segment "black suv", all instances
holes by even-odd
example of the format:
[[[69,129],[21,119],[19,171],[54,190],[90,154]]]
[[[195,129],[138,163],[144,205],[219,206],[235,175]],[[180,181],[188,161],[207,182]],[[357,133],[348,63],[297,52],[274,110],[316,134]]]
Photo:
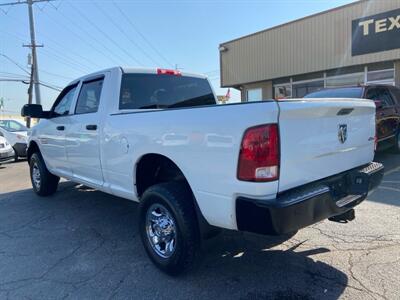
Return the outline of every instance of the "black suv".
[[[400,153],[400,89],[396,87],[387,85],[368,85],[364,86],[346,87],[320,90],[306,95],[304,98],[362,98],[374,100],[376,105],[376,129],[378,142],[382,147],[388,145],[394,148],[397,153]]]

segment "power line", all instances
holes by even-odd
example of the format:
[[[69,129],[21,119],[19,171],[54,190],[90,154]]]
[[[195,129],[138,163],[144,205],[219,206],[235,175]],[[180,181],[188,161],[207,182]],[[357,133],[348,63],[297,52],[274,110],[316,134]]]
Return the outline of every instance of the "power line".
[[[74,37],[87,44],[93,49],[98,52],[105,56],[103,52],[99,51],[98,47],[96,47],[88,43],[87,39],[82,38],[68,27],[63,27],[63,29],[67,29]],[[70,49],[69,48],[68,52],[80,58],[84,61],[88,62],[92,65],[94,65],[98,67],[102,67],[99,64],[89,58],[84,56],[77,52]],[[40,33],[48,39],[53,43],[59,47],[65,49],[65,45],[62,44],[46,35],[42,33]],[[56,20],[51,16],[44,11],[41,11],[41,13],[54,23],[59,25],[59,21]]]
[[[0,4],[0,6],[12,6],[16,5],[27,4],[28,6],[29,25],[30,31],[30,38],[31,42],[30,45],[25,45],[31,48],[32,55],[32,59],[31,84],[34,83],[36,100],[36,103],[39,104],[41,103],[38,68],[36,48],[40,46],[36,44],[34,20],[33,11],[33,4],[41,2],[47,2],[55,0],[28,0],[24,1],[18,0],[18,1]]]
[[[72,80],[75,78],[64,76],[65,75],[61,75],[47,71],[46,71],[42,69],[39,71],[48,75],[57,77],[62,78],[68,80]]]
[[[68,59],[72,61],[77,62],[79,66],[85,66],[82,62],[75,59],[71,56],[69,55],[74,53],[74,51],[69,50],[68,53],[63,52],[63,57],[64,59]],[[65,50],[65,46],[58,42],[50,38],[48,35],[41,33],[44,36],[55,44],[61,49]],[[18,39],[22,41],[25,41],[21,37],[15,34],[13,34],[9,32],[3,32],[6,34],[13,36]],[[54,49],[56,53],[60,52],[60,51],[46,44],[46,48],[50,49]],[[79,54],[73,54],[80,57],[85,61],[89,61],[90,60],[86,58]],[[11,20],[17,24],[18,24],[17,20],[14,18],[9,17]],[[86,69],[91,70],[91,67],[88,67],[88,65],[85,65]],[[94,62],[90,62],[93,66]]]
[[[80,65],[69,61],[60,55],[54,53],[44,49],[42,50],[50,57],[66,66],[68,66],[73,70],[78,73],[87,73],[88,71],[80,66]]]
[[[29,75],[30,74],[29,71],[28,71],[23,67],[15,61],[8,56],[2,53],[0,53],[0,57],[1,56],[7,59],[15,65],[20,69]]]
[[[15,76],[26,77],[26,75],[16,74],[18,73],[4,72],[0,72],[0,74],[6,74],[4,75],[0,75],[1,76],[10,77],[14,78]]]
[[[131,26],[142,38],[155,53],[165,62],[172,67],[174,67],[174,64],[173,64],[168,60],[165,58],[165,56],[160,53],[145,36],[145,35],[140,32],[136,26],[131,20],[125,13],[118,5],[114,0],[112,2],[113,4],[118,10],[124,18]]]
[[[29,78],[27,79],[20,78],[16,78],[4,77],[0,76],[0,81],[13,82],[20,82],[25,84],[29,84]],[[58,91],[59,91],[63,90],[59,87],[48,84],[47,83],[39,82],[38,84],[48,88],[51,89]]]
[[[78,26],[75,20],[73,20],[63,13],[62,13],[61,9],[56,11],[64,18],[69,21],[69,24],[71,24],[76,27],[79,31],[79,32],[83,32],[87,35],[83,37],[73,31],[69,28],[67,27],[63,27],[65,28],[71,32],[75,37],[86,43],[94,50],[100,53],[114,62],[115,64],[120,65],[120,62],[113,57],[118,56],[119,60],[124,60],[124,58],[116,53],[105,45],[104,46],[104,42],[103,42],[98,39],[83,26]],[[100,47],[94,45],[88,41],[89,38],[93,41],[97,43]],[[101,49],[105,50],[111,54],[111,56],[109,56],[102,51]],[[49,14],[47,16],[50,18]]]
[[[142,65],[137,59],[130,54],[127,50],[123,48],[113,39],[105,32],[95,23],[89,18],[83,15],[80,10],[75,7],[72,3],[68,2],[69,5],[84,19],[92,26],[98,31],[116,47],[121,51],[123,52],[129,57],[133,60],[139,65]]]
[[[13,6],[21,4],[29,4],[30,1],[29,0],[25,1],[21,1],[19,0],[14,2],[4,3],[0,4],[0,6]],[[33,0],[30,2],[34,3],[43,2],[51,1],[55,1],[53,0]]]
[[[49,56],[51,57],[58,62],[72,69],[76,72],[78,73],[82,73],[82,72],[86,73],[88,71],[81,69],[82,70],[77,70],[77,66],[67,60],[64,56],[60,57],[59,55],[55,54],[54,54],[50,51],[42,49],[46,52],[50,52]],[[54,73],[48,71],[41,68],[39,73],[44,73],[50,75],[62,78],[69,80],[72,80],[73,78]],[[20,69],[29,74],[29,73],[25,68],[20,65],[19,65],[13,60],[12,62],[17,65]],[[14,34],[9,33],[7,32],[10,36],[12,36],[17,39],[23,41],[21,38]],[[80,67],[79,63],[78,65],[78,69]],[[0,56],[2,56],[1,54],[0,52]],[[6,32],[2,32],[5,33],[7,33]]]
[[[83,72],[89,72],[93,71],[93,68],[90,66],[86,64],[85,64],[79,60],[71,57],[65,56],[64,53],[60,54],[60,51],[55,48],[48,46],[46,46],[46,51],[50,51],[51,52],[55,55],[62,58],[64,60],[78,67],[80,69],[85,71]]]
[[[41,49],[49,55],[56,58],[54,59],[70,67],[79,73],[84,73],[88,72],[89,68],[82,65],[79,61],[69,58],[65,57],[64,55],[62,56],[59,55],[57,50],[55,48],[54,50],[55,54],[51,51],[52,47],[48,47],[43,49]],[[8,32],[2,32],[13,36],[19,40],[23,41],[23,39],[16,35]],[[29,73],[26,69],[23,69],[23,67],[19,66],[19,68],[22,68],[24,72],[28,72]],[[46,73],[50,73],[47,71],[43,72]],[[15,61],[12,63],[17,64]],[[61,76],[57,74],[56,76]]]
[[[52,89],[58,91],[62,91],[62,88],[57,86],[48,84],[49,83],[39,82],[39,84],[50,89]]]
[[[157,66],[159,66],[160,65],[158,61],[157,61],[152,57],[145,51],[122,29],[118,23],[114,21],[114,19],[107,14],[104,10],[104,9],[100,7],[97,3],[94,3],[97,8],[113,25],[136,47],[150,60]]]

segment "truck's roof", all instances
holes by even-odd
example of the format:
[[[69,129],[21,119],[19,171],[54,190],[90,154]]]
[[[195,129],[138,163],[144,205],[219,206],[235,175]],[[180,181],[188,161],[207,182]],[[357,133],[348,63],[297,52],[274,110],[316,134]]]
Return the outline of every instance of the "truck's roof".
[[[158,70],[158,69],[162,69],[164,68],[146,68],[119,66],[115,66],[117,67],[113,67],[97,71],[80,77],[70,82],[69,86],[70,85],[78,81],[101,74],[108,71],[113,71],[120,70],[124,73],[138,73],[153,74],[157,74]],[[184,76],[202,78],[206,79],[208,77],[206,76],[198,73],[184,72],[179,71],[183,77]]]

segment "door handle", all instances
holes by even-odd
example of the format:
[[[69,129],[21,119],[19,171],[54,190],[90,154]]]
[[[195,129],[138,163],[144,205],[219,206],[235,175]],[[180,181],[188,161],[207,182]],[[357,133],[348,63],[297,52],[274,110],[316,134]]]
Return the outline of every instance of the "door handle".
[[[55,128],[59,131],[64,131],[65,130],[65,126],[58,126]]]
[[[86,129],[89,130],[97,130],[97,125],[92,124],[90,125],[86,125]]]

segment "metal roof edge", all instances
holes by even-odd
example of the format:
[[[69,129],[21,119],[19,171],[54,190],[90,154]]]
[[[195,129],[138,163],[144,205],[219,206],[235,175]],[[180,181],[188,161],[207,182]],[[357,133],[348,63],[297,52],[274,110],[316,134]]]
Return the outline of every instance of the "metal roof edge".
[[[284,23],[265,29],[246,35],[227,41],[220,44],[219,46],[224,46],[230,43],[243,39],[256,35],[269,31],[282,27],[311,18],[338,10],[343,9],[347,7],[356,5],[365,2],[370,1],[374,1],[372,0],[357,0],[354,2],[350,3],[336,7],[323,11],[313,14],[297,19]]]

